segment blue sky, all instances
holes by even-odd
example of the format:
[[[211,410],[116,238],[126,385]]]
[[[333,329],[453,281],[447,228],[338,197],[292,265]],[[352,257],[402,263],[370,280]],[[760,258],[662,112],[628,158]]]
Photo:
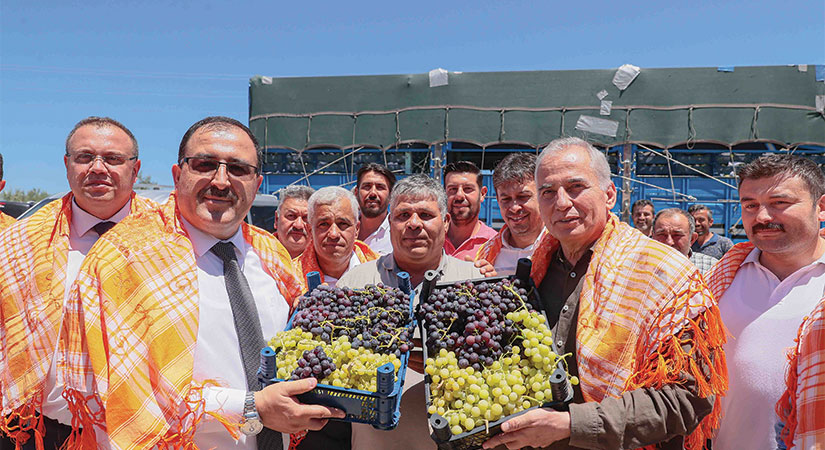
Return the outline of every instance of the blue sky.
[[[160,183],[171,184],[170,172],[181,136],[192,123],[208,115],[226,115],[248,122],[248,78],[257,74],[278,77],[423,73],[440,66],[451,71],[499,71],[615,68],[627,62],[644,67],[679,67],[808,64],[825,64],[825,4],[822,0],[794,1],[591,1],[569,2],[554,1],[282,2],[151,1],[1,0],[0,5],[0,152],[4,155],[7,189],[39,188],[52,193],[68,189],[61,157],[66,135],[76,121],[90,115],[107,115],[122,121],[135,133],[141,147],[142,172]]]

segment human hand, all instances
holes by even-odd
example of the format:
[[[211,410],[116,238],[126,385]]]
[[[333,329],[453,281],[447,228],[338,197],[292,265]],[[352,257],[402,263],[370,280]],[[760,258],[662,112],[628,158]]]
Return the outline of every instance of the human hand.
[[[473,257],[469,255],[465,257],[465,261],[473,262],[475,267],[479,269],[483,277],[494,277],[498,275],[494,267],[491,263],[484,259],[474,260]]]
[[[345,413],[339,409],[318,405],[308,405],[300,403],[295,396],[312,390],[317,384],[317,380],[312,377],[306,379],[276,383],[267,387],[260,391],[255,392],[255,405],[262,422],[265,427],[284,433],[293,433],[306,430],[319,430],[326,424],[328,418],[345,418]]]
[[[509,449],[517,449],[525,447],[533,447],[540,448],[548,446],[555,442],[570,436],[570,416],[568,412],[561,412],[544,408],[539,408],[504,422],[501,427],[501,433],[486,441],[483,445],[483,449],[490,449],[503,444]]]

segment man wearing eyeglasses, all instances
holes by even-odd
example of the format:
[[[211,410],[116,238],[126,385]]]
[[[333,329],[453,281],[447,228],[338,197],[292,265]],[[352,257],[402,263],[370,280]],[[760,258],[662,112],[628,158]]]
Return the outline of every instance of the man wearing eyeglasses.
[[[0,421],[4,441],[0,447],[26,442],[23,448],[34,448],[42,432],[45,448],[58,448],[71,432],[72,415],[64,398],[61,370],[69,362],[63,358],[62,350],[66,347],[64,320],[64,306],[84,258],[101,235],[128,215],[158,208],[155,203],[135,195],[132,188],[140,167],[137,142],[132,132],[121,123],[106,117],[89,117],[76,124],[66,139],[64,161],[71,192],[41,209],[28,219],[18,222],[0,233],[0,329],[0,390],[3,395],[3,414],[9,421]]]
[[[75,399],[84,379],[98,379],[96,394],[77,404],[77,415],[86,430],[92,425],[106,426],[112,448],[150,449],[156,448],[281,449],[282,434],[321,428],[330,417],[344,417],[343,412],[326,407],[299,404],[294,397],[315,387],[315,378],[275,384],[260,390],[256,375],[264,342],[285,328],[293,301],[302,291],[289,263],[289,254],[273,235],[243,222],[262,180],[260,169],[261,153],[249,128],[227,117],[208,117],[191,126],[181,141],[177,164],[171,167],[176,189],[157,214],[130,217],[100,241],[85,262],[72,297],[76,312],[72,326],[83,334],[67,350],[67,354],[88,352],[90,364],[72,367],[66,395]],[[88,415],[99,402],[106,411],[105,417]]]

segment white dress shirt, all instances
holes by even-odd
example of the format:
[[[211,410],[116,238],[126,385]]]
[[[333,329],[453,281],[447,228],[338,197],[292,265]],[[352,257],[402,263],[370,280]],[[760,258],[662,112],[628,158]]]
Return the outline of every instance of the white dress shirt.
[[[781,281],[759,262],[760,250],[754,249],[742,263],[731,285],[718,302],[724,324],[732,335],[724,347],[728,366],[729,388],[727,395],[722,398],[723,416],[719,432],[713,443],[714,450],[764,450],[776,448],[774,424],[778,421],[774,408],[785,388],[785,376],[787,368],[786,350],[792,346],[803,318],[810,313],[822,297],[825,289],[825,255],[807,266],[801,268]]]
[[[194,247],[198,276],[199,308],[198,332],[194,355],[193,381],[199,383],[209,379],[221,381],[223,387],[211,387],[204,390],[207,411],[216,411],[239,421],[242,414],[245,395],[248,390],[259,390],[258,386],[248,389],[231,307],[223,277],[223,261],[209,249],[220,240],[197,229],[184,219],[182,223]],[[264,269],[260,258],[245,240],[240,229],[227,241],[233,243],[240,267],[254,295],[264,340],[268,342],[278,332],[284,330],[288,320],[289,306],[279,290],[276,282]],[[220,422],[206,414],[195,434],[195,441],[199,448],[238,449],[256,450],[256,438],[240,434],[239,440],[235,441]]]
[[[388,254],[392,252],[392,246],[390,238],[389,221],[389,212],[384,220],[375,231],[363,240],[373,251],[382,255]]]
[[[353,251],[349,264],[345,271],[342,274],[342,276],[348,271],[361,263],[356,253]],[[324,282],[332,287],[336,287],[339,278],[332,277],[331,275],[324,274]]]
[[[63,306],[65,306],[70,294],[72,285],[77,277],[83,261],[94,243],[98,240],[99,236],[92,228],[100,222],[108,221],[117,223],[130,214],[131,201],[127,202],[123,207],[110,218],[103,220],[96,217],[83,210],[72,199],[69,238],[69,249],[64,286],[64,293]],[[42,406],[42,413],[46,416],[66,425],[71,425],[72,415],[65,400],[62,396],[64,388],[63,375],[57,370],[58,360],[63,360],[63,355],[58,352],[58,347],[56,343],[51,365],[45,381],[44,390],[47,394]],[[61,312],[60,326],[58,330],[62,327],[63,316]]]
[[[520,248],[512,246],[508,242],[505,234],[502,235],[502,246],[499,254],[494,263],[495,270],[499,276],[507,276],[515,274],[518,260],[522,258],[530,258],[539,242],[547,230],[543,227],[541,232],[533,243],[524,248]]]

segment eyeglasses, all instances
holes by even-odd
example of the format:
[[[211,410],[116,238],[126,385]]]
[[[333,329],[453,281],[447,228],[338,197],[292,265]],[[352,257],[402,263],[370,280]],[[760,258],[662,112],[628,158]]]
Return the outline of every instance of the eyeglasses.
[[[224,165],[228,174],[236,178],[248,178],[258,174],[258,167],[245,163],[220,161],[213,158],[207,157],[192,156],[182,158],[179,165],[188,164],[193,171],[206,175],[210,175],[215,173],[221,165]]]
[[[80,165],[88,165],[93,163],[97,160],[100,159],[105,165],[110,167],[122,165],[126,163],[126,161],[136,160],[138,156],[129,157],[117,154],[101,155],[85,152],[81,152],[73,155],[67,154],[73,163]]]

